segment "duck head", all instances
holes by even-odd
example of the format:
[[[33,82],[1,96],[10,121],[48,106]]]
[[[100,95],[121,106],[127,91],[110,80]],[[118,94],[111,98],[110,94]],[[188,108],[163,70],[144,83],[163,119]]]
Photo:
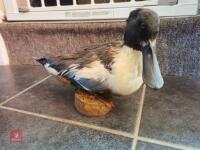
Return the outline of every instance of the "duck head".
[[[164,82],[160,70],[156,54],[156,38],[159,31],[159,27],[160,21],[159,16],[153,11],[149,9],[137,9],[133,11],[132,11],[129,16],[127,20],[127,25],[124,36],[124,44],[136,50],[142,51],[143,57],[143,79],[146,85],[154,89],[159,89],[163,86]]]

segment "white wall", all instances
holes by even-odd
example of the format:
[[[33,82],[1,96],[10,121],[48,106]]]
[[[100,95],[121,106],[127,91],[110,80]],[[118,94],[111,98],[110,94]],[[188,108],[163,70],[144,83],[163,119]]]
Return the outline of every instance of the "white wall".
[[[9,60],[6,47],[2,36],[1,35],[0,33],[0,66],[3,65],[9,65]],[[3,20],[4,17],[4,13],[5,15],[4,10],[3,0],[0,0],[0,23],[2,18]]]
[[[5,13],[4,9],[3,0],[0,0],[0,20],[4,18],[4,13],[5,15],[4,11]]]
[[[3,38],[0,33],[0,66],[3,65],[9,65],[9,59],[6,46]]]

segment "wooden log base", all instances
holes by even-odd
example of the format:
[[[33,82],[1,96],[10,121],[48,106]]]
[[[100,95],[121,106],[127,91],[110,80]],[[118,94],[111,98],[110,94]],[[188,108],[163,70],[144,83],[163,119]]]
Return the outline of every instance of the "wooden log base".
[[[87,116],[92,117],[103,116],[110,112],[113,106],[112,101],[109,101],[99,97],[97,94],[89,93],[80,89],[75,91],[75,107],[79,113],[80,113]]]

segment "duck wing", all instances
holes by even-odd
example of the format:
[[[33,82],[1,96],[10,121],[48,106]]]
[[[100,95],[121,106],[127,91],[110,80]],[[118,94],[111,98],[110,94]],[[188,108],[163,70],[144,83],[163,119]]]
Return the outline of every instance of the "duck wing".
[[[114,42],[110,43],[107,43],[99,45],[95,45],[90,47],[85,48],[80,52],[76,54],[72,57],[65,57],[57,56],[59,57],[49,58],[49,60],[50,66],[58,70],[59,72],[59,76],[64,78],[70,81],[75,86],[90,92],[99,92],[108,90],[105,84],[104,84],[110,74],[111,74],[112,70],[112,65],[114,62],[115,55],[118,53],[119,49],[123,46],[123,42]]]

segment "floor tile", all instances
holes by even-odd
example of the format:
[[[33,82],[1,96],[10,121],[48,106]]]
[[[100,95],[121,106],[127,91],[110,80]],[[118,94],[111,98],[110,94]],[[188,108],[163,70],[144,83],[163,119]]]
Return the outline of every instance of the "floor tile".
[[[23,66],[0,66],[0,102],[1,102],[7,99],[24,89],[42,79],[47,76],[47,75],[43,69],[39,66],[25,65],[21,65]]]
[[[1,150],[53,150],[57,149],[62,150],[100,150],[104,149],[115,150],[129,150],[131,147],[132,139],[127,138],[93,130],[84,128],[78,128],[78,127],[56,122],[54,121],[44,119],[10,111],[0,109],[0,144]],[[23,143],[17,143],[10,141],[9,134],[15,129],[20,129],[22,134],[22,139],[19,140]]]
[[[140,132],[140,135],[144,137],[148,137],[152,138],[166,141],[185,145],[193,147],[196,147],[200,149],[200,89],[200,79],[190,79],[184,78],[168,77],[165,81],[165,85],[161,90],[155,91],[148,89],[146,93],[143,113]]]
[[[80,121],[97,125],[114,129],[121,130],[129,132],[133,132],[135,121],[137,110],[139,100],[140,90],[133,95],[125,97],[120,97],[122,98],[116,97],[114,99],[114,103],[115,107],[110,113],[105,116],[101,117],[88,117],[81,115],[75,110],[74,105],[74,92],[73,88],[67,87],[62,84],[52,77],[29,91],[18,97],[14,100],[5,105],[8,106],[29,111],[34,112],[45,114],[58,117],[70,119]]]
[[[136,150],[179,150],[177,149],[172,148],[159,145],[147,143],[142,142],[138,142]]]

